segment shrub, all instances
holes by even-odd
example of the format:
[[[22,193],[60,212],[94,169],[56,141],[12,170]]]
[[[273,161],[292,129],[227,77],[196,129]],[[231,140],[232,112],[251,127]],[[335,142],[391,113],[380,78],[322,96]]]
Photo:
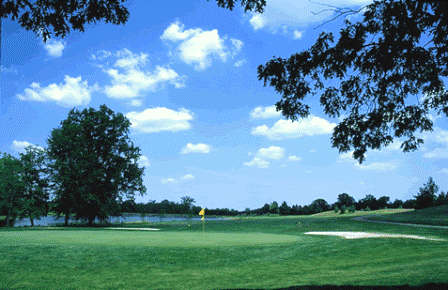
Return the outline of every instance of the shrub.
[[[355,211],[355,206],[353,205],[349,207],[348,208],[349,213],[354,213]]]
[[[342,205],[340,210],[340,214],[344,214],[346,211],[346,206],[344,205]]]
[[[370,207],[367,206],[364,210],[365,211],[371,211]]]
[[[336,214],[339,210],[339,207],[337,206],[338,205],[334,206],[334,211]]]

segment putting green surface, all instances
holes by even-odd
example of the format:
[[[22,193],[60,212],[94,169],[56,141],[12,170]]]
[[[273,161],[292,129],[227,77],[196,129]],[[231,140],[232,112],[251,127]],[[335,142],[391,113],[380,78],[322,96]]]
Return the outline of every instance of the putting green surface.
[[[291,243],[300,241],[303,238],[299,236],[256,233],[211,233],[193,232],[137,231],[107,230],[35,230],[31,231],[6,231],[0,234],[0,244],[33,245],[66,244],[89,245],[133,246],[166,247],[194,247],[237,246],[266,245],[284,243]]]

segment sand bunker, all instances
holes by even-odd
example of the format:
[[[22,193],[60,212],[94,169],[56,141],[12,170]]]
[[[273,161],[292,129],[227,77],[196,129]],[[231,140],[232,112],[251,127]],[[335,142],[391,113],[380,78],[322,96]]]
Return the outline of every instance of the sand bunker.
[[[304,234],[313,235],[322,235],[339,236],[343,237],[347,239],[368,238],[405,238],[420,239],[425,240],[442,241],[446,241],[443,239],[438,239],[419,236],[413,235],[389,234],[379,233],[355,232],[334,232],[331,231],[327,232],[307,232]]]
[[[106,228],[104,229],[119,230],[146,230],[157,231],[161,229],[149,228]]]

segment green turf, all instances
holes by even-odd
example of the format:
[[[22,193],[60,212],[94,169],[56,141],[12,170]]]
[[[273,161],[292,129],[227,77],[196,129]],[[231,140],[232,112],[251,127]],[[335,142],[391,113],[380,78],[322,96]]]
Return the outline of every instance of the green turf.
[[[360,231],[409,234],[448,239],[448,231],[443,229],[415,228],[363,222],[352,220],[353,216],[297,217],[245,218],[224,221],[206,221],[206,234],[202,234],[202,222],[179,222],[123,224],[124,227],[158,227],[162,231],[139,231],[75,228],[34,228],[0,229],[0,289],[226,289],[278,289],[288,287],[308,285],[339,285],[372,286],[420,285],[428,283],[448,283],[448,242],[405,239],[392,239],[380,238],[348,240],[338,237],[303,235],[308,231]]]
[[[444,205],[442,206],[432,207],[424,209],[419,210],[396,213],[388,215],[380,215],[369,218],[373,220],[388,221],[405,223],[426,224],[431,225],[448,226],[448,205]]]

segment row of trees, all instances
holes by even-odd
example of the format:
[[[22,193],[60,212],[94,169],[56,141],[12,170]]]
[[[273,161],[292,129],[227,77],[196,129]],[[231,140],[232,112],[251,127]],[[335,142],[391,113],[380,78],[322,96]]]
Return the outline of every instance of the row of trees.
[[[26,148],[26,153],[20,154],[20,158],[16,158],[8,154],[4,154],[0,160],[0,206],[2,214],[6,216],[5,225],[11,226],[16,218],[29,218],[33,226],[33,219],[47,214],[50,209],[60,216],[65,216],[65,225],[68,225],[69,218],[73,217],[78,220],[86,220],[90,226],[96,219],[105,220],[108,216],[120,214],[123,200],[127,199],[132,200],[136,193],[144,194],[147,190],[143,185],[142,179],[144,167],[139,167],[138,162],[140,155],[140,149],[132,144],[128,136],[131,122],[121,113],[116,114],[103,104],[98,111],[91,108],[80,111],[73,109],[69,112],[68,118],[61,122],[61,126],[53,130],[47,140],[48,148],[44,149],[33,147]]]

